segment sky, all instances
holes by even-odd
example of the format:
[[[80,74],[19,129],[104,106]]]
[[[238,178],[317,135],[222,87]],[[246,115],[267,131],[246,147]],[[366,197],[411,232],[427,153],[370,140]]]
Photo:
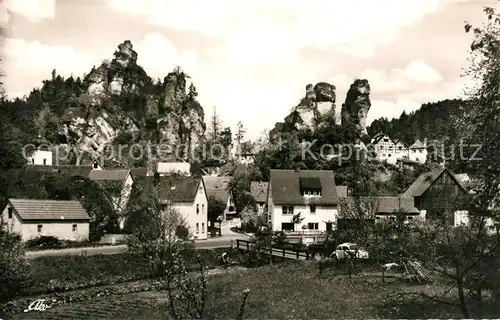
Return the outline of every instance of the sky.
[[[306,85],[324,81],[336,86],[337,100],[336,105],[339,109],[350,85],[355,78],[368,79],[371,87],[371,108],[368,113],[368,123],[380,117],[392,118],[418,109],[422,103],[460,97],[467,79],[461,76],[467,65],[471,35],[464,32],[464,21],[479,25],[487,21],[481,9],[485,6],[500,8],[500,1],[414,0],[254,0],[250,1],[234,0],[9,0],[1,2],[0,22],[7,31],[2,46],[5,91],[12,97],[26,95],[50,76],[53,69],[63,76],[81,76],[106,59],[110,59],[118,44],[130,39],[138,56],[138,62],[153,79],[162,79],[178,65],[192,78],[208,121],[214,106],[225,125],[235,130],[237,122],[241,121],[247,129],[247,138],[255,138],[283,119],[304,95]]]

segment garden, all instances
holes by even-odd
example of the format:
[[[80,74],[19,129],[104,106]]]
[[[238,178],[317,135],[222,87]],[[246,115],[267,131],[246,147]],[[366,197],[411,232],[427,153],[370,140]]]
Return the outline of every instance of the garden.
[[[276,264],[248,270],[244,272],[229,272],[209,277],[206,307],[206,319],[239,319],[240,308],[245,292],[249,292],[245,304],[243,318],[277,319],[281,318],[298,319],[367,318],[460,318],[461,314],[458,308],[443,305],[420,297],[418,293],[429,290],[426,285],[408,283],[397,281],[383,283],[380,279],[360,276],[349,279],[341,277],[319,276],[316,261],[299,261],[283,264]],[[86,295],[86,299],[80,301],[84,295],[80,293],[73,302],[55,306],[45,311],[17,315],[13,319],[86,319],[105,318],[150,319],[163,318],[167,310],[167,295],[165,291],[155,289],[152,282],[147,288],[154,291],[145,292],[141,289],[114,289],[113,294],[108,294],[94,290]],[[400,295],[404,291],[410,291],[418,295]]]

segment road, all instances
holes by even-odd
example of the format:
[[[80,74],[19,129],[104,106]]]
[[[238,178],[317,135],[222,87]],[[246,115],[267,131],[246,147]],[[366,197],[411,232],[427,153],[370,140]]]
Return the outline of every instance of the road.
[[[97,255],[101,254],[106,255],[119,254],[127,251],[127,245],[116,245],[114,246],[86,247],[84,248],[74,248],[50,250],[32,251],[25,252],[28,258],[35,258],[49,256],[59,256],[78,255],[82,255],[84,249],[87,255]],[[249,240],[248,236],[231,232],[224,233],[223,229],[223,235],[219,237],[210,238],[206,240],[197,240],[195,243],[196,248],[201,249],[210,249],[230,247],[231,245],[231,241],[234,241],[234,246],[237,239]]]

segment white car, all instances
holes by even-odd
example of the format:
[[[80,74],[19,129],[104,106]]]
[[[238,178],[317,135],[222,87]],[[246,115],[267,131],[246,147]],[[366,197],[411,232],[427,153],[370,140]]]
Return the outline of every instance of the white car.
[[[354,257],[358,259],[368,259],[369,257],[368,251],[358,247],[355,243],[343,243],[339,245],[338,245],[335,250],[330,256],[331,258],[336,259],[343,259],[352,258]]]

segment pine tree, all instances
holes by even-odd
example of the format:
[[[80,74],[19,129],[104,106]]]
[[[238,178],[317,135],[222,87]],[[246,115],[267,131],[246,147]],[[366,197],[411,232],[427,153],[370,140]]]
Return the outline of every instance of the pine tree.
[[[213,111],[211,118],[210,125],[210,139],[214,142],[215,142],[219,139],[222,129],[222,122],[216,110],[216,106],[214,106]]]
[[[243,141],[246,131],[246,130],[244,127],[242,122],[240,120],[237,125],[237,130],[235,136],[235,141],[238,147],[239,146],[240,146]]]

